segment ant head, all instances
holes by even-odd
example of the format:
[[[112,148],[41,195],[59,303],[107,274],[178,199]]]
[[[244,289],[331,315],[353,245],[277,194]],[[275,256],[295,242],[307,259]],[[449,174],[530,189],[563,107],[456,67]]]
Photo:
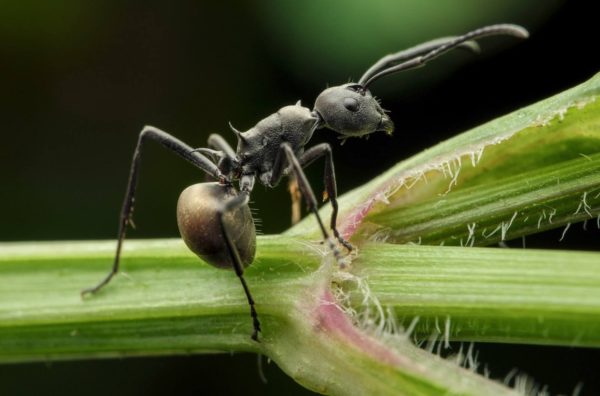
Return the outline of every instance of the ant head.
[[[333,87],[324,90],[317,98],[315,104],[315,110],[321,118],[325,126],[343,135],[343,138],[364,136],[377,131],[383,131],[391,135],[393,131],[394,127],[393,123],[390,118],[381,107],[379,103],[363,85],[355,83],[351,83]]]
[[[476,52],[480,49],[474,40],[483,37],[497,35],[509,35],[521,38],[528,38],[528,31],[519,26],[508,24],[499,24],[480,28],[456,37],[448,37],[432,40],[402,51],[384,56],[367,70],[357,83],[351,83],[326,89],[320,94],[315,103],[315,110],[322,119],[322,125],[342,134],[344,138],[355,136],[363,136],[378,131],[384,131],[391,135],[393,129],[393,123],[370,92],[368,88],[372,83],[385,76],[399,72],[423,66],[430,61],[456,48],[463,48]]]

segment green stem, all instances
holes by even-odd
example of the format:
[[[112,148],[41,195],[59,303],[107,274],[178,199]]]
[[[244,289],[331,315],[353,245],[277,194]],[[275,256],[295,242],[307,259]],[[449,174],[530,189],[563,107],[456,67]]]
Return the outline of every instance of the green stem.
[[[123,256],[123,272],[98,294],[82,301],[79,292],[82,288],[94,284],[107,272],[114,253],[114,242],[70,242],[1,244],[0,253],[0,361],[41,360],[48,358],[63,358],[235,350],[242,351],[258,351],[257,346],[248,338],[251,331],[248,306],[238,281],[232,272],[216,269],[199,262],[197,257],[188,251],[180,240],[158,240],[154,241],[127,241]],[[293,303],[294,290],[302,290],[308,281],[301,275],[318,266],[319,260],[307,247],[295,241],[263,237],[257,264],[245,272],[264,320]]]
[[[84,301],[79,297],[79,290],[101,278],[109,265],[114,246],[112,242],[25,243],[0,245],[0,361],[37,360],[49,357],[89,357],[97,355],[184,353],[189,351],[234,350],[256,351],[256,345],[247,338],[251,331],[247,304],[234,274],[202,264],[177,240],[128,241],[124,256],[124,271],[102,292]],[[362,247],[352,270],[364,278],[382,305],[393,307],[398,317],[409,321],[417,315],[421,318],[417,331],[427,337],[437,328],[444,330],[445,319],[450,318],[450,339],[495,341],[587,346],[600,346],[600,275],[598,253],[481,248],[470,249],[378,244]],[[261,319],[266,322],[271,317],[285,316],[300,292],[316,282],[314,274],[322,257],[308,244],[279,236],[259,238],[258,262],[247,270],[246,276],[257,301]]]
[[[362,247],[360,256],[354,263],[354,270],[368,281],[371,291],[382,305],[393,308],[397,317],[406,325],[416,317],[420,318],[416,330],[418,337],[432,336],[454,340],[503,342],[579,346],[600,346],[600,257],[599,253],[486,248],[468,248],[373,244]]]
[[[511,390],[417,348],[402,335],[390,335],[386,344],[355,325],[337,304],[330,290],[331,280],[340,275],[333,263],[321,264],[323,258],[319,246],[280,236],[259,238],[259,257],[245,274],[255,298],[263,328],[260,344],[250,340],[251,328],[248,307],[237,280],[232,272],[215,269],[201,263],[177,240],[128,241],[124,253],[123,268],[127,274],[122,273],[102,292],[86,300],[80,300],[79,290],[101,278],[113,254],[114,242],[44,243],[0,244],[0,276],[3,280],[0,296],[0,362],[201,352],[234,351],[260,352],[272,358],[290,375],[309,388],[330,394],[366,394],[514,394]]]

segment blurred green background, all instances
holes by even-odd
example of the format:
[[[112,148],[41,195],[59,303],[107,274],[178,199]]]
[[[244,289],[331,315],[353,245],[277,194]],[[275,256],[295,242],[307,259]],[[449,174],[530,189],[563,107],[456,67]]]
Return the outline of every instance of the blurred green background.
[[[463,33],[481,25],[504,22],[519,23],[531,30],[532,37],[523,43],[506,37],[482,40],[483,53],[478,56],[458,51],[426,67],[382,80],[371,87],[397,124],[396,136],[373,135],[368,142],[351,139],[341,148],[333,131],[320,131],[311,143],[328,142],[333,145],[340,193],[356,187],[400,160],[461,131],[582,82],[600,70],[595,15],[579,3],[554,0],[505,1],[445,0],[308,1],[172,2],[146,1],[92,2],[57,0],[50,2],[0,1],[0,176],[0,241],[114,238],[130,160],[138,133],[146,123],[170,132],[194,146],[203,146],[209,133],[219,132],[234,142],[227,121],[244,131],[277,109],[300,99],[309,107],[324,87],[357,78],[379,57],[432,38]],[[274,364],[266,365],[267,385],[260,383],[254,355],[221,355],[132,359],[0,366],[0,395],[59,394],[125,394],[129,395],[226,393],[231,394],[309,394],[278,371]],[[554,392],[570,393],[579,381],[585,382],[582,394],[600,393],[599,367],[600,355],[596,350],[524,346],[479,345],[480,358],[498,378],[518,366]],[[177,196],[185,186],[205,179],[194,168],[156,147],[148,145],[143,162],[135,218],[137,229],[128,235],[133,238],[178,236],[174,213]],[[289,227],[290,205],[285,186],[269,191],[258,185],[253,196],[265,233],[277,233]],[[528,239],[528,246],[597,249],[598,229],[573,227],[559,245],[560,230]],[[314,165],[307,173],[318,191],[321,185],[322,165]]]

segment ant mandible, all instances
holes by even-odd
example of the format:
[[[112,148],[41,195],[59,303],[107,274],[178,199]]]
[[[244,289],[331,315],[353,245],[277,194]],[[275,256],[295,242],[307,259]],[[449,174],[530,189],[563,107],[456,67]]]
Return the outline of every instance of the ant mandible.
[[[242,285],[249,304],[253,325],[252,339],[257,341],[261,329],[254,301],[243,275],[244,268],[253,263],[255,252],[255,227],[247,204],[256,180],[268,187],[275,187],[285,175],[294,175],[302,196],[317,220],[324,240],[339,262],[340,252],[318,213],[317,201],[302,169],[321,157],[325,157],[324,181],[326,194],[332,206],[330,225],[334,238],[350,252],[354,247],[341,236],[336,226],[338,209],[336,181],[330,144],[323,143],[304,150],[316,129],[328,128],[340,134],[343,138],[364,136],[380,130],[392,134],[394,127],[393,122],[369,91],[369,85],[384,76],[418,67],[451,50],[462,47],[475,51],[479,48],[473,40],[492,35],[509,35],[521,38],[528,38],[528,32],[518,25],[500,24],[479,28],[461,36],[441,38],[383,57],[366,71],[357,83],[349,83],[329,88],[320,93],[312,110],[299,104],[284,107],[261,121],[244,133],[230,126],[237,137],[237,150],[233,149],[221,135],[213,134],[208,137],[208,148],[195,149],[169,134],[154,127],[146,126],[140,133],[134,153],[126,192],[120,215],[116,252],[111,272],[96,286],[82,290],[82,295],[95,293],[108,283],[118,271],[122,246],[127,226],[131,224],[131,219],[143,143],[148,140],[155,141],[191,163],[218,182],[202,183],[188,187],[181,195],[178,204],[178,224],[182,237],[190,249],[210,264],[222,268],[233,268]],[[233,186],[234,181],[239,181],[239,193]]]

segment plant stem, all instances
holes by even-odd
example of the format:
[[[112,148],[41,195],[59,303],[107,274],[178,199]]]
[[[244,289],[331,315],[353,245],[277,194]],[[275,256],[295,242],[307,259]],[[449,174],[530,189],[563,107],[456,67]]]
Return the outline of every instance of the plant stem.
[[[123,263],[125,272],[99,294],[82,301],[78,290],[100,279],[111,262],[113,242],[43,243],[1,244],[0,255],[0,362],[42,359],[236,350],[257,352],[257,346],[248,338],[251,331],[247,305],[237,280],[231,272],[215,269],[201,263],[176,240],[128,241]],[[481,248],[470,249],[377,244],[364,246],[353,264],[354,271],[365,277],[372,292],[384,306],[392,306],[398,317],[410,321],[415,315],[421,318],[417,332],[428,337],[437,328],[444,330],[446,318],[450,318],[450,339],[496,341],[588,346],[600,344],[600,276],[598,255],[590,253]],[[285,318],[298,296],[313,284],[321,256],[310,244],[279,236],[259,238],[258,262],[247,270],[246,275],[265,326],[265,338],[269,333],[269,323]]]
[[[381,394],[515,394],[511,390],[416,347],[402,335],[390,338],[386,344],[356,326],[341,310],[330,291],[332,274],[338,272],[333,263],[322,264],[321,246],[279,236],[259,238],[259,257],[245,275],[256,299],[263,328],[260,344],[250,340],[251,327],[247,304],[237,280],[232,272],[215,269],[201,263],[178,240],[128,241],[124,254],[123,268],[129,276],[121,274],[101,293],[83,301],[79,297],[79,289],[102,277],[113,253],[114,242],[17,243],[0,245],[0,276],[3,280],[0,296],[0,362],[226,351],[247,351],[263,353],[272,358],[289,374],[304,385],[317,391],[336,394],[363,394],[370,392]]]
[[[127,241],[122,263],[122,272],[98,294],[82,300],[79,293],[83,287],[94,284],[108,271],[114,252],[114,242],[74,242],[1,244],[0,251],[0,361],[40,360],[62,358],[183,353],[203,351],[257,351],[257,345],[248,338],[251,330],[248,306],[238,281],[233,272],[216,269],[202,263],[178,240],[157,240],[153,241]],[[320,258],[303,244],[287,239],[263,237],[257,263],[245,273],[258,302],[261,318],[265,321],[292,303],[293,291],[303,289],[308,281],[302,275],[318,266]]]
[[[353,264],[356,272],[367,280],[371,290],[383,306],[392,307],[396,315],[405,326],[415,317],[420,317],[416,330],[418,338],[434,336],[439,339],[581,346],[600,346],[600,257],[599,253],[536,250],[532,249],[467,248],[377,244],[363,246],[360,256]]]

